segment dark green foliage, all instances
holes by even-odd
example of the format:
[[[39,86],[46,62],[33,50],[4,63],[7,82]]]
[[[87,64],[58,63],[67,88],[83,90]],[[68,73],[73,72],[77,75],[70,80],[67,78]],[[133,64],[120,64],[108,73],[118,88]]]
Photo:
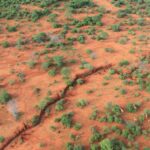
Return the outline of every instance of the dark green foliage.
[[[57,67],[62,67],[64,64],[64,57],[62,56],[55,56],[51,59],[53,59],[54,63]]]
[[[92,136],[90,138],[90,142],[92,143],[97,142],[101,140],[103,136],[99,133],[97,129],[93,127],[92,130]]]
[[[126,110],[131,113],[137,112],[137,111],[141,104],[139,103],[128,103],[126,106]]]
[[[74,114],[72,113],[74,112],[70,112],[70,113],[65,114],[64,113],[60,119],[60,121],[65,127],[70,128],[71,128],[73,122],[72,118]]]
[[[63,99],[59,101],[56,103],[55,109],[56,111],[60,111],[64,110],[64,105],[65,101]]]
[[[70,7],[74,9],[85,7],[92,7],[96,5],[91,1],[93,0],[71,0],[69,4],[69,8]]]
[[[3,136],[0,136],[0,143],[2,143],[6,140],[5,139]]]
[[[50,60],[49,61],[43,62],[41,66],[43,68],[41,69],[47,70],[52,64]]]
[[[33,117],[31,121],[32,125],[35,126],[39,124],[40,122],[40,117],[36,115],[36,116]]]
[[[101,26],[102,26],[101,17],[102,19],[102,14],[99,14],[95,16],[89,16],[85,18],[81,21],[78,21],[74,24],[76,24],[76,27],[80,27],[89,25],[92,26],[96,25]],[[93,34],[94,31],[92,27],[90,31],[87,32],[92,32]]]
[[[120,60],[119,66],[125,66],[129,65],[129,61],[127,60],[122,60],[121,62]]]
[[[78,43],[84,44],[85,42],[85,36],[83,35],[81,35],[76,39],[80,42]]]
[[[76,105],[77,105],[77,107],[85,108],[83,107],[87,106],[88,102],[86,100],[82,99],[78,101]]]
[[[49,40],[46,33],[42,32],[38,34],[33,36],[33,41],[38,43],[42,43],[48,40]]]
[[[142,131],[141,127],[137,124],[135,123],[129,123],[127,124],[125,130],[124,128],[122,132],[122,136],[123,136],[128,139],[133,141],[135,137],[141,135]]]
[[[113,139],[111,140],[107,138],[103,140],[100,142],[100,144],[101,150],[125,150],[126,148],[124,143],[116,139]]]
[[[0,104],[5,104],[11,99],[11,95],[5,90],[1,90],[0,93]]]
[[[37,107],[39,110],[43,110],[47,104],[48,103],[52,102],[53,100],[53,99],[49,97],[45,97],[45,98],[41,100],[37,106]]]
[[[47,10],[42,11],[40,10],[34,10],[31,14],[31,20],[34,22],[41,18],[43,16],[48,14],[50,12]]]
[[[99,150],[99,145],[95,144],[91,144],[90,149],[91,150]]]
[[[8,26],[5,28],[9,31],[7,32],[13,32],[17,31],[17,26]]]
[[[111,29],[115,32],[117,32],[121,30],[120,28],[120,24],[113,24],[111,27]]]
[[[52,69],[48,71],[48,75],[54,77],[57,73],[56,69],[54,69],[56,68]]]
[[[2,48],[8,48],[10,45],[11,44],[7,41],[5,41],[0,44],[4,47]]]
[[[120,10],[117,12],[117,16],[118,18],[122,18],[126,16],[127,16],[127,14],[126,10]]]
[[[74,125],[74,129],[78,131],[79,130],[82,128],[82,124],[80,123],[75,123]]]

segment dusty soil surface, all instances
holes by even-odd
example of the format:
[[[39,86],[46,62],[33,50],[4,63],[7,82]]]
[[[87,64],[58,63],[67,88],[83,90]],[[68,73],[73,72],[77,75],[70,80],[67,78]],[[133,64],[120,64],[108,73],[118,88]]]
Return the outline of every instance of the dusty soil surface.
[[[134,20],[141,18],[138,14],[130,14],[127,16],[119,18],[117,16],[119,10],[125,8],[125,6],[117,7],[108,0],[99,1],[93,0],[98,7],[105,7],[106,10],[101,19],[103,26],[91,25],[79,27],[80,32],[71,32],[71,29],[79,28],[70,24],[68,31],[63,39],[60,35],[65,27],[55,28],[53,26],[54,21],[50,22],[48,20],[50,14],[57,14],[57,22],[64,25],[71,22],[66,16],[67,6],[62,2],[59,7],[57,5],[46,15],[34,22],[27,19],[12,19],[8,20],[4,18],[0,18],[0,90],[6,89],[16,103],[12,107],[5,104],[0,104],[0,136],[4,137],[4,141],[0,142],[0,148],[6,142],[22,128],[24,123],[32,124],[32,118],[40,113],[41,110],[36,107],[43,101],[45,97],[52,97],[61,93],[68,83],[78,75],[94,68],[110,64],[114,66],[107,70],[97,72],[83,79],[83,83],[71,88],[65,96],[62,110],[56,110],[57,103],[51,105],[45,113],[44,117],[40,123],[36,126],[14,139],[11,143],[6,146],[5,150],[65,150],[68,142],[74,145],[83,145],[84,149],[89,150],[92,143],[98,144],[102,140],[106,138],[113,138],[118,139],[125,143],[128,149],[136,150],[136,144],[142,150],[150,146],[149,140],[150,136],[150,112],[146,116],[144,120],[140,125],[141,129],[140,134],[136,135],[133,139],[123,137],[122,135],[111,131],[104,133],[113,126],[119,127],[122,133],[128,123],[134,123],[138,124],[138,117],[150,108],[150,63],[149,22],[148,16],[144,15],[144,25],[141,26],[136,23],[132,25],[127,24],[130,17]],[[101,123],[100,119],[105,116],[106,111],[106,106],[111,103],[119,105],[123,111],[120,117],[127,123],[109,122],[105,121]],[[71,45],[47,47],[50,40],[44,40],[41,42],[34,42],[33,37],[42,32],[46,33],[46,36],[52,40],[51,44],[58,43],[66,43],[69,38],[73,37],[78,38]],[[85,7],[81,12],[72,13],[71,18],[82,20],[88,16],[94,16],[99,13],[95,7],[90,9]],[[57,66],[57,61],[55,66],[49,66],[43,69],[42,64],[57,56],[62,56],[64,61],[62,66]],[[65,127],[58,118],[61,118],[63,114],[68,114],[66,113],[73,112],[72,122],[69,128]],[[32,11],[43,11],[44,9],[39,6],[27,4],[23,4],[20,9]],[[92,134],[91,127],[96,128],[100,133],[104,134],[103,138],[90,142]],[[135,104],[140,102],[140,106],[136,112],[128,112],[125,107],[130,103]],[[107,33],[107,39],[97,40],[97,36],[100,31]],[[115,24],[120,24],[120,31],[114,32],[110,27]],[[93,26],[96,31],[90,35],[85,32],[83,32]],[[139,88],[139,79],[144,80],[145,86],[141,91]],[[89,119],[94,109],[98,112],[94,119]],[[78,37],[85,34],[85,42],[79,42]],[[8,26],[16,26],[16,31],[9,31]],[[129,72],[129,76],[122,78],[122,69],[124,73]],[[14,108],[20,118],[15,118],[13,115]],[[56,68],[56,75],[50,75],[50,71]],[[81,129],[74,129],[77,123],[82,125]],[[135,75],[139,70],[144,77],[140,77]],[[136,67],[136,71],[131,73],[130,69]],[[133,82],[132,86],[126,83],[128,80]],[[110,73],[111,69],[117,70],[116,73]],[[86,104],[80,107],[82,99]],[[127,64],[120,65],[122,61],[127,61]],[[69,69],[69,76],[66,71],[62,70]],[[23,45],[19,40],[24,41]]]

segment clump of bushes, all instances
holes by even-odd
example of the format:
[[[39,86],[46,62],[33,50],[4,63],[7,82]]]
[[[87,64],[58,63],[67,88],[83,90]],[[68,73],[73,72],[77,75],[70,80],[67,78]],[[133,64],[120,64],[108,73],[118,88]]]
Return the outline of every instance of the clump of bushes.
[[[107,138],[105,139],[100,142],[100,146],[101,150],[121,150],[126,149],[126,147],[124,143],[123,142],[116,139],[112,139],[112,140]]]
[[[92,143],[100,141],[102,138],[103,137],[102,134],[100,134],[98,130],[94,127],[92,127],[92,136],[90,138],[90,142]]]
[[[138,109],[141,105],[141,103],[128,103],[126,106],[126,110],[131,113],[137,112]]]
[[[71,0],[69,4],[69,8],[70,7],[74,9],[76,9],[86,7],[94,7],[95,6],[94,2],[91,1],[93,0]]]
[[[11,95],[5,90],[1,90],[0,93],[0,104],[6,104],[10,99],[11,101]]]
[[[38,43],[42,43],[49,40],[49,39],[46,33],[42,32],[41,33],[34,35],[32,39],[33,39],[33,41]]]

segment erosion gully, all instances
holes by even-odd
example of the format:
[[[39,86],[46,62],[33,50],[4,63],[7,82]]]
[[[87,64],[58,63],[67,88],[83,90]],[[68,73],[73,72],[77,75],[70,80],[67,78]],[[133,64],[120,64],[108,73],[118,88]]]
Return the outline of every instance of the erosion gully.
[[[0,150],[4,150],[6,148],[19,137],[20,137],[24,134],[31,129],[35,128],[37,126],[42,123],[44,119],[45,113],[47,109],[48,108],[53,105],[57,102],[63,98],[65,98],[67,95],[70,89],[70,87],[75,87],[77,84],[77,80],[79,79],[83,79],[96,73],[102,71],[104,72],[111,68],[113,66],[112,64],[108,64],[108,65],[96,67],[91,70],[85,72],[80,74],[77,74],[74,79],[73,79],[71,84],[66,86],[62,91],[61,94],[56,94],[56,96],[52,98],[53,100],[52,102],[48,102],[46,106],[40,111],[39,115],[36,116],[39,116],[39,120],[37,124],[35,125],[34,125],[27,123],[23,123],[23,127],[22,128],[18,130],[4,142],[0,148]]]

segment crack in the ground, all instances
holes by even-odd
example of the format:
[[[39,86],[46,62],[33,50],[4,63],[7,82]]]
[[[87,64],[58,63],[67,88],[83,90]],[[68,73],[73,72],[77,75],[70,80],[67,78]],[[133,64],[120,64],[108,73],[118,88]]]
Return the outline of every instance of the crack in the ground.
[[[24,134],[27,131],[37,126],[42,123],[42,121],[44,117],[45,113],[47,109],[48,108],[52,105],[54,104],[63,98],[65,98],[66,97],[68,92],[70,88],[71,87],[75,87],[77,84],[77,80],[79,79],[83,79],[87,77],[100,71],[105,71],[109,69],[113,66],[112,64],[108,64],[108,65],[97,67],[89,71],[76,75],[74,79],[72,81],[70,85],[67,85],[61,93],[62,94],[57,94],[53,99],[52,97],[53,101],[52,102],[48,102],[46,106],[41,110],[38,116],[39,116],[39,122],[35,125],[30,124],[26,123],[26,124],[24,123],[22,128],[18,131],[12,136],[4,142],[0,148],[0,150],[4,150],[7,147],[16,139],[20,136]]]

